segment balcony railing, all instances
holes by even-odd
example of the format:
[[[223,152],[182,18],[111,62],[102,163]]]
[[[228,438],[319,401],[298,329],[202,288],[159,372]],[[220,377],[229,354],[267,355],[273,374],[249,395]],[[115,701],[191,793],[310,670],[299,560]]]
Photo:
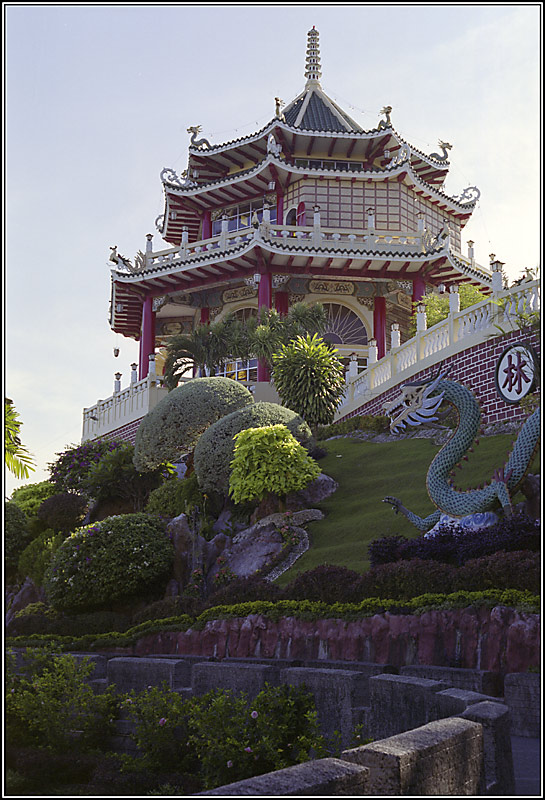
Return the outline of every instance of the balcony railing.
[[[341,418],[403,380],[408,378],[429,366],[483,341],[487,338],[522,327],[528,315],[536,314],[540,308],[540,282],[536,280],[497,293],[490,298],[459,312],[451,312],[446,319],[428,329],[419,332],[412,338],[399,347],[393,347],[385,357],[368,365],[359,375],[348,377],[344,399],[338,409],[336,417]]]
[[[93,407],[83,409],[83,422],[82,441],[99,438],[108,434],[143,417],[167,394],[167,390],[160,385],[156,377],[151,375],[139,381],[133,381],[127,388],[115,393],[110,397],[104,400],[99,400]]]
[[[145,269],[149,270],[180,267],[202,257],[208,253],[212,257],[258,239],[273,245],[288,244],[295,240],[311,247],[319,247],[326,250],[334,250],[340,247],[347,251],[363,255],[367,252],[394,251],[415,255],[433,250],[438,251],[451,252],[467,266],[482,273],[483,280],[490,279],[490,271],[477,264],[454,249],[450,236],[435,237],[426,231],[392,231],[384,232],[371,228],[355,232],[350,229],[323,227],[318,223],[311,226],[293,226],[270,224],[262,221],[258,226],[234,231],[225,230],[215,236],[194,242],[183,241],[179,247],[156,251],[148,250],[145,257]],[[187,240],[187,234],[182,237]]]

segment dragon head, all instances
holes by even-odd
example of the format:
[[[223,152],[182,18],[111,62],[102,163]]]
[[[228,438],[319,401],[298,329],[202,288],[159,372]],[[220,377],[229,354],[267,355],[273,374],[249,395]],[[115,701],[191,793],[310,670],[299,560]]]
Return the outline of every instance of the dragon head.
[[[404,384],[400,395],[394,400],[384,405],[384,411],[391,418],[390,429],[391,433],[401,433],[405,428],[407,424],[415,427],[425,423],[437,421],[437,416],[434,416],[443,400],[444,391],[433,397],[432,393],[436,390],[440,381],[444,378],[446,373],[439,373],[434,377],[422,381]]]

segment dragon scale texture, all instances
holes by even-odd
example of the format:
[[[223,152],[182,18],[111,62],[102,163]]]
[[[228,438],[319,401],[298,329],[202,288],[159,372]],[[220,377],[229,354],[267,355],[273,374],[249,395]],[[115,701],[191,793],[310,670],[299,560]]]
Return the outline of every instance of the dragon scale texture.
[[[454,488],[450,480],[450,473],[471,447],[480,428],[481,414],[478,402],[472,393],[463,385],[440,377],[411,392],[406,385],[401,399],[391,404],[388,412],[392,418],[391,430],[401,430],[407,423],[414,426],[438,418],[431,416],[442,401],[450,402],[457,410],[459,419],[457,427],[453,435],[431,462],[427,475],[426,483],[429,496],[437,510],[427,518],[421,518],[404,508],[398,498],[388,497],[383,501],[390,503],[421,530],[430,530],[440,519],[442,513],[457,518],[491,511],[500,504],[507,514],[511,509],[511,497],[523,481],[538,446],[540,434],[540,409],[536,410],[524,423],[514,444],[508,460],[502,470],[496,471],[490,483],[482,488],[461,491]],[[401,408],[400,414],[393,415]],[[431,410],[426,411],[426,403]]]

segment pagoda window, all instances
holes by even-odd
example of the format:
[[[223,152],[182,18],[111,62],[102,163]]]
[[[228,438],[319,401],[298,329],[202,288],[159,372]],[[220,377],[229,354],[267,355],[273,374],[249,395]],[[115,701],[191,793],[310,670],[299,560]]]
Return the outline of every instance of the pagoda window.
[[[212,221],[212,236],[220,235],[221,231],[222,214],[228,215],[228,231],[231,232],[247,228],[251,226],[253,215],[257,213],[257,217],[260,223],[263,218],[263,210],[265,198],[260,199],[226,208],[221,214],[215,214],[216,218]],[[276,200],[274,204],[269,203],[270,219],[271,224],[276,224]]]
[[[327,169],[339,171],[363,171],[363,162],[342,161],[329,159],[299,159],[295,158],[295,167],[318,169]]]
[[[324,308],[327,313],[327,323],[322,338],[334,345],[355,346],[363,346],[368,344],[368,338],[367,331],[363,322],[355,313],[348,308],[342,305],[334,303],[323,303]]]

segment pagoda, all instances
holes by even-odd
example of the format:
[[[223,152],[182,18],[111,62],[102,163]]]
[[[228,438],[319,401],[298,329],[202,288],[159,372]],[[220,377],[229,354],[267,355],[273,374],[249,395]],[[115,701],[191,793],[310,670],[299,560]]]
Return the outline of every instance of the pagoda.
[[[425,154],[404,140],[392,126],[390,105],[382,109],[383,118],[374,129],[364,130],[324,92],[320,84],[321,70],[318,30],[308,31],[304,91],[286,105],[277,97],[272,120],[256,133],[221,144],[213,144],[201,135],[200,125],[188,128],[191,137],[187,169],[180,174],[167,167],[161,172],[165,207],[155,226],[169,247],[154,252],[150,233],[145,248],[132,262],[112,249],[110,325],[114,332],[140,341],[139,380],[147,376],[151,357],[157,357],[157,373],[169,337],[232,312],[243,319],[263,308],[275,308],[283,315],[294,302],[322,302],[329,316],[324,338],[336,345],[341,357],[365,367],[371,344],[380,358],[387,354],[392,329],[407,339],[412,309],[427,291],[447,290],[467,281],[488,292],[492,286],[491,272],[475,263],[471,241],[467,257],[461,254],[461,232],[474,211],[480,192],[476,187],[467,187],[457,197],[445,194],[443,187],[448,172],[450,143],[439,142],[439,153]],[[233,362],[223,365],[223,374],[252,383],[268,380],[263,364]]]

